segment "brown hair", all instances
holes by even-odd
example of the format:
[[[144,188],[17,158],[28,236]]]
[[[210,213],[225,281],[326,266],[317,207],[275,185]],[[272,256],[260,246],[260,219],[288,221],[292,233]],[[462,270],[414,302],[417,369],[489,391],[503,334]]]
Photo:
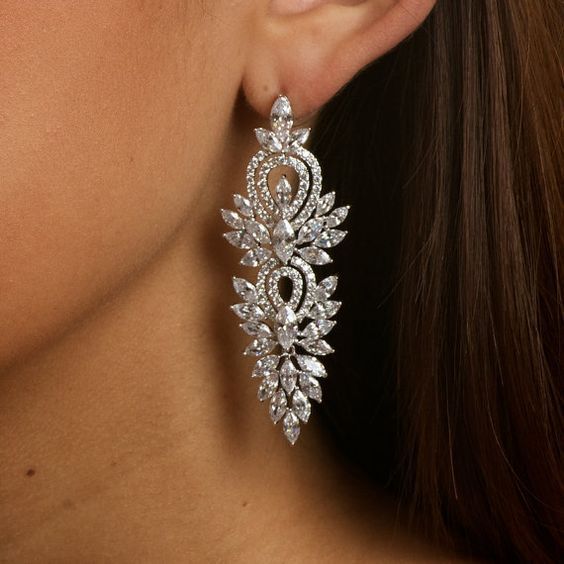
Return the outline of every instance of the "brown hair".
[[[321,156],[326,186],[336,189],[340,203],[352,203],[348,241],[336,254],[342,295],[346,297],[334,339],[337,352],[323,405],[345,446],[379,479],[409,503],[412,517],[431,537],[478,556],[533,562],[555,562],[562,547],[561,531],[563,503],[562,464],[561,359],[563,307],[559,270],[564,247],[562,185],[561,75],[557,53],[558,35],[564,27],[557,2],[508,2],[504,0],[440,0],[425,24],[396,50],[360,74],[322,113],[312,149]]]

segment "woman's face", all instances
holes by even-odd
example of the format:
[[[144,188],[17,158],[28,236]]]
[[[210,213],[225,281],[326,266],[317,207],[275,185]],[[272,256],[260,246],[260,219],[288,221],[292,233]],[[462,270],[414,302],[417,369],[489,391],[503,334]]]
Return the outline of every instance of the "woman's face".
[[[242,75],[245,3],[222,0],[212,2],[179,0],[103,0],[24,2],[20,0],[0,1],[0,325],[0,368],[33,351],[71,326],[148,262],[187,218],[217,159]]]

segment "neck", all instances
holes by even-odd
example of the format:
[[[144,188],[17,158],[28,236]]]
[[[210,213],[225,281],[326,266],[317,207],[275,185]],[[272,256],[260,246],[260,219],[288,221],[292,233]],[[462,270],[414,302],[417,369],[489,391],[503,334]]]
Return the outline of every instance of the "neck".
[[[278,551],[281,560],[290,559],[295,548],[307,553],[309,541],[297,525],[311,525],[317,536],[310,546],[332,546],[344,535],[360,536],[370,521],[351,519],[349,510],[354,506],[359,519],[363,516],[348,486],[351,471],[338,462],[314,415],[293,448],[270,422],[267,407],[256,400],[256,383],[249,378],[253,363],[240,355],[247,341],[228,306],[234,299],[229,274],[236,260],[220,236],[222,229],[217,211],[224,203],[218,189],[201,198],[199,210],[151,262],[58,340],[6,369],[0,379],[0,558],[34,561],[48,556],[52,561],[95,561],[101,553],[116,561],[189,561],[245,559]],[[355,550],[366,548],[363,540]]]

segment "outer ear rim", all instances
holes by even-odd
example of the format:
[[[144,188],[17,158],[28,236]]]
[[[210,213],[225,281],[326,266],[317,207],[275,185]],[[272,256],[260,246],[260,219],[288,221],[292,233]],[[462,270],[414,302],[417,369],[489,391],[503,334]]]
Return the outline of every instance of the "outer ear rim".
[[[338,41],[323,54],[320,49],[315,64],[309,63],[303,57],[301,62],[293,62],[291,57],[283,48],[285,39],[282,35],[272,49],[266,48],[258,49],[250,53],[249,67],[244,74],[241,86],[245,98],[254,111],[264,118],[268,117],[273,101],[280,94],[286,95],[291,101],[296,117],[300,121],[316,112],[364,68],[394,48],[413,33],[425,20],[432,10],[437,0],[398,0],[384,14],[374,18],[372,22]],[[297,49],[293,58],[299,57],[300,49]],[[363,6],[364,12],[370,12]]]

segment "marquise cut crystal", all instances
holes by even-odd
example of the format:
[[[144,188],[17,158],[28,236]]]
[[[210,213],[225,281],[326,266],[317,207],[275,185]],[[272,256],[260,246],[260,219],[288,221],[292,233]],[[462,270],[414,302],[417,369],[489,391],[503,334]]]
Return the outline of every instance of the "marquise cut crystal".
[[[288,98],[284,96],[279,96],[274,103],[272,107],[270,116],[272,129],[275,134],[280,138],[282,142],[287,142],[293,123],[293,112]]]
[[[317,378],[323,378],[327,376],[326,370],[323,365],[319,360],[314,357],[307,355],[298,355],[297,358],[299,364],[302,370],[312,375]]]
[[[280,219],[273,231],[273,247],[276,254],[283,263],[286,264],[293,254],[295,246],[295,232],[290,222],[285,219]]]
[[[263,401],[271,397],[275,393],[278,386],[278,375],[275,373],[270,373],[264,377],[258,389],[257,394],[259,400]]]
[[[300,434],[300,429],[299,420],[297,416],[290,410],[289,410],[284,418],[283,427],[284,433],[286,437],[291,444],[295,444]]]
[[[286,412],[287,406],[287,399],[285,391],[283,389],[279,389],[272,398],[270,405],[270,416],[274,423],[276,423],[283,417]]]
[[[293,393],[292,400],[292,409],[296,414],[304,423],[308,421],[311,413],[311,406],[309,400],[303,392],[298,389]]]
[[[285,175],[283,175],[280,179],[276,187],[276,193],[278,202],[282,206],[286,206],[290,202],[292,189],[290,184]]]
[[[284,362],[280,370],[280,381],[282,386],[287,393],[291,393],[294,389],[298,378],[299,371],[294,365],[292,361],[288,357]]]
[[[315,291],[315,299],[319,301],[327,300],[334,293],[336,289],[338,280],[337,276],[333,275],[326,278],[319,283]]]
[[[311,242],[319,236],[323,229],[324,225],[323,220],[315,218],[306,222],[300,230],[298,237],[298,243],[306,243]]]
[[[238,295],[248,302],[253,302],[253,303],[257,301],[257,296],[256,289],[254,285],[243,278],[233,277],[233,286]]]
[[[223,218],[227,225],[231,227],[236,230],[244,229],[244,223],[242,217],[238,213],[231,210],[226,210],[222,209],[221,212]]]
[[[262,248],[256,248],[248,251],[240,261],[242,265],[254,267],[261,265],[271,256],[272,252],[271,250]]]
[[[297,318],[295,312],[288,306],[283,306],[279,311],[276,317],[276,321],[278,325],[276,332],[279,342],[283,349],[288,350],[294,342],[298,333]]]
[[[308,397],[320,403],[322,399],[322,391],[321,387],[316,379],[312,376],[306,372],[302,372],[299,376],[299,383],[300,387]]]

